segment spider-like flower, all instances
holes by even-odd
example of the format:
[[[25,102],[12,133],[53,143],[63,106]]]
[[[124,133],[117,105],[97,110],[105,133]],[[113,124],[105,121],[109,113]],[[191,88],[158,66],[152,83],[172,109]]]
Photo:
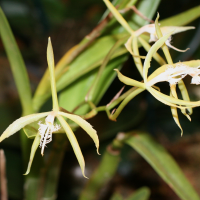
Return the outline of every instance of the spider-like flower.
[[[156,33],[155,24],[149,24],[142,27],[136,31],[135,30],[135,34],[137,37],[146,32],[150,34],[150,37],[149,42],[155,42],[159,39],[158,38]],[[163,35],[167,35],[166,34],[173,31],[173,35],[177,33],[179,33],[188,30],[194,29],[196,27],[188,26],[184,27],[174,26],[165,26],[160,28]],[[171,45],[172,37],[171,35],[165,42],[166,45],[171,48],[180,52],[184,52],[188,50],[189,49],[183,50],[177,49],[177,48]]]
[[[199,68],[200,66],[196,68],[188,66],[184,64],[180,63],[179,63],[175,65],[175,67],[172,65],[168,65],[166,68],[165,72],[163,72],[158,75],[154,78],[147,82],[147,86],[151,86],[159,82],[163,82],[166,81],[170,83],[170,85],[172,85],[176,84],[181,80],[187,75],[188,75],[192,76],[191,83],[192,84],[196,84],[196,85],[200,84],[200,76],[199,78],[200,70]]]
[[[127,104],[133,98],[145,90],[149,91],[156,99],[169,106],[178,108],[182,109],[185,108],[189,109],[193,107],[200,106],[200,101],[190,101],[188,95],[182,86],[181,91],[182,96],[184,96],[184,100],[178,99],[173,96],[169,96],[165,94],[154,88],[154,84],[161,82],[166,81],[170,83],[170,85],[175,85],[183,78],[187,75],[191,76],[195,79],[199,73],[200,69],[194,67],[199,66],[200,60],[182,63],[178,63],[173,65],[164,65],[159,68],[155,71],[148,77],[148,70],[151,65],[151,60],[156,51],[164,44],[169,37],[171,33],[167,33],[169,34],[164,35],[157,41],[155,43],[151,48],[148,53],[145,59],[143,67],[143,76],[144,82],[140,82],[125,76],[116,69],[117,74],[120,81],[127,85],[135,87],[131,93],[124,99],[120,105],[110,117],[111,120],[116,120],[116,119],[122,110]],[[185,63],[189,63],[189,66],[186,64]],[[199,71],[195,70],[198,69]],[[191,81],[197,83],[197,82]]]
[[[38,126],[39,124],[38,132],[35,133],[35,138],[31,149],[30,158],[27,170],[25,175],[29,173],[35,153],[39,145],[41,148],[41,154],[44,155],[44,149],[47,144],[52,141],[52,133],[59,130],[62,127],[68,138],[71,144],[80,166],[82,171],[83,176],[86,177],[84,173],[85,165],[84,159],[80,148],[76,138],[71,128],[64,118],[67,118],[73,121],[85,130],[88,134],[93,140],[96,146],[98,155],[99,141],[96,132],[89,123],[80,117],[80,116],[59,111],[59,108],[56,89],[55,79],[54,64],[54,60],[53,51],[51,43],[50,38],[49,38],[47,50],[47,58],[50,74],[51,85],[53,104],[53,111],[35,114],[28,115],[20,118],[13,122],[3,133],[0,137],[0,142],[4,140],[5,138],[9,137],[21,129],[29,124],[34,122],[39,121]],[[55,118],[57,118],[61,125],[54,125]],[[46,116],[44,125],[40,120]]]
[[[176,84],[181,80],[188,74],[187,71],[188,73],[188,68],[190,68],[186,65],[182,64],[177,64],[174,68],[172,65],[168,65],[165,71],[166,72],[161,73],[157,76],[148,82],[147,83],[148,86],[151,86],[159,82],[163,82],[166,81],[170,83],[170,85],[172,85]]]

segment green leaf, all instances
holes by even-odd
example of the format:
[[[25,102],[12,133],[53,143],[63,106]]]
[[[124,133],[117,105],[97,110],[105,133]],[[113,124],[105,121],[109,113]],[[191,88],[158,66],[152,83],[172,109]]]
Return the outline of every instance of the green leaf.
[[[31,90],[28,76],[24,62],[18,47],[14,38],[13,34],[6,18],[1,8],[0,9],[0,35],[7,54],[10,63],[13,76],[16,84],[20,99],[22,105],[23,115],[26,115],[32,113],[32,103]]]
[[[102,188],[104,186],[112,179],[117,170],[120,160],[120,151],[118,150],[114,150],[111,146],[108,146],[106,150],[103,154],[103,156],[100,163],[98,167],[92,175],[88,182],[86,186],[82,191],[79,197],[79,200],[94,200],[97,196],[99,192]]]
[[[124,142],[129,145],[137,151],[140,155],[146,159],[146,160],[163,179],[176,193],[182,200],[198,200],[200,199],[198,195],[184,175],[179,167],[175,161],[172,157],[165,149],[163,146],[154,141],[152,137],[151,137],[147,134],[143,133],[131,134],[130,132],[130,135]]]
[[[132,194],[134,195],[128,196],[130,197],[125,200],[148,200],[150,196],[150,192],[149,188],[145,187],[143,187],[137,190],[137,191]]]
[[[196,19],[200,17],[200,6],[197,6],[193,8],[181,13],[176,15],[160,21],[161,27],[164,26],[170,25],[171,26],[182,26],[188,24]]]
[[[69,86],[60,94],[59,99],[59,105],[69,111],[72,111],[76,106],[85,101],[85,98],[94,81],[95,77],[98,72],[97,70],[93,71],[87,74],[79,79]],[[118,67],[118,69],[120,68],[122,63],[125,61],[126,57],[122,56],[119,57],[109,62],[102,74],[99,81],[98,80],[98,85],[96,85],[96,89],[94,93],[92,98],[94,104],[97,104],[111,83],[114,78],[115,78],[116,74],[113,70],[113,69]],[[87,112],[88,112],[89,106],[85,105],[78,109],[76,113],[76,114],[83,115]]]

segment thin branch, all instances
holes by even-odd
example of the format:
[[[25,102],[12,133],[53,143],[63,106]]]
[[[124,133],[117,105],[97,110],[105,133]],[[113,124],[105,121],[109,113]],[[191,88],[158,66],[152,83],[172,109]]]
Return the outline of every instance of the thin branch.
[[[123,9],[118,12],[123,13],[124,13],[130,10],[131,9],[132,10],[139,16],[145,20],[151,23],[154,23],[154,21],[148,18],[139,11],[135,6],[130,6],[132,7],[128,7]]]

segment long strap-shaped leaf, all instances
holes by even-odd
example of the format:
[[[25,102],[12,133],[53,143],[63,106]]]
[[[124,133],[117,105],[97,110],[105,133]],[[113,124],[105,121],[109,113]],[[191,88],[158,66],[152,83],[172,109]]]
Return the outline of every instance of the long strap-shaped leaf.
[[[3,12],[1,8],[0,9],[0,35],[7,54],[11,67],[11,68],[14,78],[17,88],[22,106],[23,111],[23,115],[26,115],[32,113],[32,107],[31,90],[29,81],[25,65],[22,57],[18,47],[12,33],[11,29]]]
[[[125,140],[125,143],[129,145],[135,149],[140,155],[146,159],[146,160],[163,179],[166,183],[170,185],[170,186],[182,200],[198,200],[200,199],[198,195],[184,175],[179,167],[175,161],[167,151],[161,145],[156,142],[147,134],[134,134],[136,135],[132,135]]]

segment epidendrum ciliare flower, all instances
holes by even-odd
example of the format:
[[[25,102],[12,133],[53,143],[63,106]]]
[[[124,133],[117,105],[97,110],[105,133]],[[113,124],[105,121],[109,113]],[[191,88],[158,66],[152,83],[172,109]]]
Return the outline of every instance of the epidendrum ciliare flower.
[[[170,85],[176,84],[181,80],[187,75],[189,75],[192,77],[191,82],[191,84],[196,84],[196,85],[200,84],[200,75],[199,77],[200,72],[199,65],[197,68],[191,67],[181,63],[177,63],[175,66],[169,65],[167,66],[165,72],[160,73],[160,74],[151,80],[146,83],[148,84],[146,85],[151,86],[159,82],[163,82],[166,81],[170,83]]]
[[[150,34],[150,38],[149,42],[156,42],[158,39],[156,32],[155,24],[149,24],[142,27],[134,32],[136,37],[140,36],[141,34],[145,33],[145,32]],[[179,27],[181,26],[165,26],[160,28],[163,35],[167,35],[166,34],[173,31],[172,35],[188,30],[195,29],[195,27],[191,26]],[[183,50],[178,49],[171,45],[172,36],[170,36],[165,42],[166,45],[171,48],[178,51],[183,52],[187,51],[189,49]]]
[[[151,42],[155,42],[159,39],[158,38],[156,34],[156,31],[155,24],[148,24],[135,31],[134,31],[125,44],[125,46],[130,53],[135,56],[132,50],[132,42],[134,38],[138,37],[143,34],[146,33],[150,34],[149,44]],[[172,32],[173,35],[184,31],[190,30],[196,28],[192,26],[185,26],[181,27],[177,26],[165,26],[160,28],[162,32],[163,35],[165,35],[170,32]],[[172,38],[171,34],[165,42],[166,45],[171,48],[175,50],[180,52],[184,52],[190,49],[188,48],[185,50],[181,50],[171,45]],[[142,58],[144,57],[140,56],[138,56]]]
[[[200,75],[200,68],[199,70],[200,60],[185,62],[181,63],[181,62],[171,65],[164,65],[159,68],[148,77],[148,70],[151,65],[150,63],[153,55],[165,42],[171,34],[170,32],[162,37],[152,46],[147,55],[144,62],[143,69],[143,73],[144,83],[129,78],[123,75],[117,70],[118,77],[120,81],[127,85],[134,86],[137,88],[128,96],[127,96],[115,112],[110,118],[115,120],[119,113],[118,110],[119,109],[121,110],[128,102],[138,94],[145,90],[145,89],[149,91],[155,98],[163,103],[172,107],[177,107],[181,109],[185,108],[189,108],[193,107],[200,106],[200,101],[193,102],[188,100],[183,100],[170,96],[166,95],[155,89],[153,87],[157,82],[168,81],[171,85],[175,85],[180,81],[187,75],[192,76],[191,84],[199,84],[200,80],[199,73]]]
[[[199,82],[197,67],[200,65],[200,61],[190,61],[191,67],[197,68],[197,70],[191,69],[184,66],[174,66],[167,46],[179,51],[183,52],[187,50],[180,50],[174,47],[170,44],[171,40],[171,35],[194,28],[195,27],[179,27],[173,26],[159,27],[158,18],[159,20],[159,13],[156,19],[155,24],[146,25],[135,31],[131,28],[127,22],[121,15],[118,11],[112,4],[109,0],[104,0],[105,3],[114,16],[117,20],[130,35],[129,39],[125,44],[125,46],[132,55],[136,66],[142,77],[145,82],[140,82],[129,78],[120,73],[116,68],[116,70],[119,80],[125,84],[130,86],[134,86],[133,90],[125,97],[117,109],[114,110],[109,117],[112,120],[116,121],[116,119],[119,115],[128,102],[140,93],[146,90],[150,92],[156,99],[167,105],[171,107],[172,115],[176,123],[181,130],[181,134],[183,133],[178,117],[177,108],[180,108],[182,113],[190,120],[190,116],[188,116],[192,114],[192,107],[200,106],[200,101],[192,102],[189,97],[188,92],[182,79],[188,74],[193,77],[191,83],[198,84]],[[169,96],[162,93],[158,87],[154,86],[154,84],[162,81],[168,81],[170,84],[170,94]],[[161,66],[161,67],[156,70],[148,77],[148,70],[151,66],[151,61],[153,57]],[[157,52],[157,50],[162,47],[164,53],[168,64],[173,65],[173,68],[168,66],[167,70],[164,65],[167,63],[164,60]],[[140,35],[144,33],[150,34],[150,42],[155,42],[151,47]],[[138,42],[141,44],[148,53],[147,53],[146,57],[140,56],[138,46]],[[183,100],[179,99],[176,92],[176,86],[177,82],[181,93]],[[140,58],[144,58],[145,60],[143,65]],[[187,108],[188,114],[186,111]]]
[[[27,170],[25,174],[26,176],[30,171],[30,170],[34,156],[38,146],[41,148],[41,154],[44,155],[44,149],[48,143],[52,141],[52,133],[56,132],[62,127],[66,133],[67,136],[71,144],[75,154],[77,158],[82,171],[83,176],[87,178],[84,173],[85,165],[84,159],[80,148],[76,138],[71,128],[67,122],[66,123],[65,117],[73,121],[86,131],[93,140],[95,144],[97,149],[97,153],[99,154],[98,150],[99,148],[99,142],[97,134],[90,124],[79,116],[78,115],[66,113],[59,110],[54,73],[54,59],[53,52],[50,37],[48,41],[47,52],[47,58],[50,75],[52,95],[53,105],[53,111],[35,114],[28,115],[20,118],[13,122],[3,133],[0,137],[0,142],[2,142],[5,138],[9,137],[18,131],[22,128],[34,122],[39,121],[38,123],[39,127],[37,132],[31,149],[30,158]],[[44,125],[39,120],[46,117]],[[56,117],[60,123],[60,125],[54,123]]]

